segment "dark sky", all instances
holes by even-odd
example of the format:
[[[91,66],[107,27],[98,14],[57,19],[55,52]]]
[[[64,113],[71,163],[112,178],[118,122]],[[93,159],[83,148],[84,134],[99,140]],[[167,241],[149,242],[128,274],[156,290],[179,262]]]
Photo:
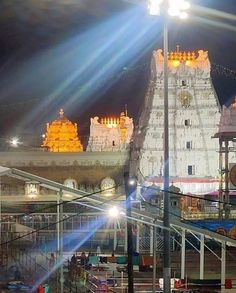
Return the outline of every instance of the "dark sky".
[[[78,122],[80,133],[84,136],[88,134],[89,118],[96,115],[100,116],[119,114],[127,103],[130,115],[137,119],[145,92],[148,78],[148,66],[152,50],[158,47],[162,47],[162,19],[148,16],[143,5],[136,5],[120,0],[1,0],[0,9],[0,137],[4,138],[10,135],[16,134],[20,136],[25,132],[36,138],[45,131],[45,123],[55,118],[60,107],[64,108],[67,116],[74,121]],[[236,69],[236,56],[235,51],[236,41],[236,9],[235,0],[192,0],[193,8],[191,14],[195,15],[183,23],[173,19],[169,26],[169,41],[170,49],[174,50],[178,43],[183,50],[196,50],[201,49],[208,50],[211,62],[214,63],[212,77],[221,103],[229,102],[236,93],[235,73],[226,71]],[[212,10],[200,9],[201,6],[216,10]]]

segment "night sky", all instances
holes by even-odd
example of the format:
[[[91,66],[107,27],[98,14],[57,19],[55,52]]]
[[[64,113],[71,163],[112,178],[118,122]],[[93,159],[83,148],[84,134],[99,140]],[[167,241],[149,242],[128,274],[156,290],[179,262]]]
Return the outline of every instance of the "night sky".
[[[63,107],[68,118],[78,123],[80,133],[85,141],[88,134],[90,117],[118,115],[123,111],[126,103],[130,114],[136,121],[141,110],[142,101],[144,97],[148,79],[150,57],[153,49],[162,47],[162,19],[148,16],[142,0],[132,0],[128,1],[114,0],[1,0],[0,7],[0,135],[2,141],[9,136],[16,135],[20,137],[27,135],[33,141],[45,131],[45,123],[55,119],[60,108]],[[182,22],[172,19],[169,25],[169,42],[170,50],[174,50],[178,44],[182,50],[194,50],[203,49],[209,51],[210,60],[213,64],[212,78],[221,103],[229,103],[236,94],[236,73],[227,70],[236,70],[236,15],[236,9],[235,0],[192,0],[192,17],[188,21]],[[217,10],[204,9],[200,6]],[[135,1],[141,5],[131,4]]]

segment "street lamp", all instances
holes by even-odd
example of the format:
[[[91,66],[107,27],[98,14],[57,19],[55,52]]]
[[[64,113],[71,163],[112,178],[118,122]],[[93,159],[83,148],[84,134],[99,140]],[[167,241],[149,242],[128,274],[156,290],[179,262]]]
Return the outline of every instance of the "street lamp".
[[[135,198],[136,190],[137,186],[137,182],[136,178],[134,178],[130,177],[129,172],[124,172],[124,182],[125,186],[126,202],[126,207],[127,227],[127,252],[128,258],[127,262],[128,280],[128,293],[134,293],[133,272],[133,261],[132,257],[133,253],[133,246],[132,225],[131,219],[132,215],[132,198]]]
[[[19,138],[15,137],[13,138],[9,141],[9,142],[11,146],[16,148],[17,147],[18,147],[20,143]]]
[[[171,280],[170,257],[170,232],[169,228],[170,224],[169,209],[169,196],[168,192],[169,186],[169,133],[168,100],[168,14],[171,16],[177,16],[182,19],[189,17],[186,11],[190,8],[190,4],[184,0],[148,0],[148,7],[150,15],[160,15],[163,8],[164,23],[163,38],[164,67],[163,69],[164,87],[164,173],[164,208],[163,225],[165,229],[163,233],[164,238],[163,255],[163,268],[164,290],[165,293],[171,293]]]
[[[111,207],[108,211],[109,216],[112,218],[118,218],[118,217],[120,213],[119,209],[115,206]]]

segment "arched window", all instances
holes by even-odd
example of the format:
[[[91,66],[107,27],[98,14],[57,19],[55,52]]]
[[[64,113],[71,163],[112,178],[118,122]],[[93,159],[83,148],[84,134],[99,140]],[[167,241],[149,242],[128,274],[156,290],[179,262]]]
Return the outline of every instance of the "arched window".
[[[69,178],[64,181],[64,185],[70,188],[77,189],[78,189],[78,184],[76,180],[71,178]]]

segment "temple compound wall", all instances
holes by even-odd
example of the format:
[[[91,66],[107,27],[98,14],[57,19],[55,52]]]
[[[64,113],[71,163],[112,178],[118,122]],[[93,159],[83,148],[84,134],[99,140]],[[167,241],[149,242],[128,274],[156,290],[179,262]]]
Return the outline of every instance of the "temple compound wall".
[[[73,187],[90,192],[98,191],[101,189],[106,189],[110,185],[115,186],[122,185],[124,171],[128,163],[128,152],[92,152],[68,153],[36,152],[25,152],[0,152],[0,166],[4,166],[18,169],[46,178]],[[7,184],[11,182],[11,179],[3,178],[1,184]],[[74,187],[69,185],[74,181]],[[16,184],[22,184],[20,181]],[[21,189],[24,187],[20,186],[18,187]]]

